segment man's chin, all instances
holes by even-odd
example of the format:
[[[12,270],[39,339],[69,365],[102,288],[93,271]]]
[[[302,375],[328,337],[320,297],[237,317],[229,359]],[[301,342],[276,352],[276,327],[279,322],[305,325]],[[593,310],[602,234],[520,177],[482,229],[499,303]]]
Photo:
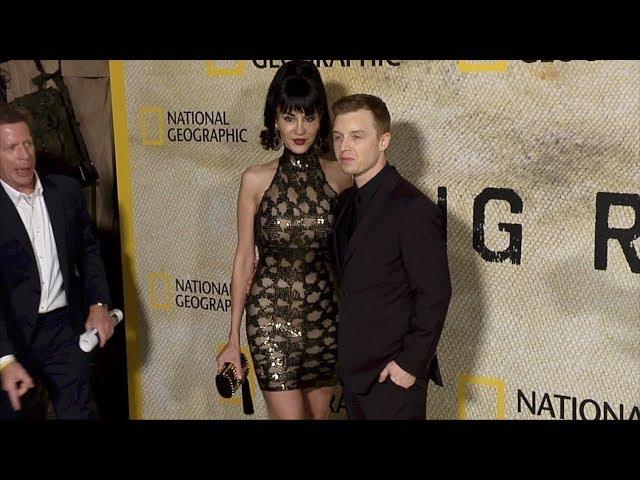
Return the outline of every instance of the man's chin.
[[[344,164],[340,163],[339,165],[342,172],[349,175],[354,175],[354,171],[357,169],[351,168],[349,167],[351,166],[345,166]]]
[[[33,187],[35,183],[35,174],[32,173],[30,176],[17,176],[19,177],[13,179],[15,184],[20,187],[22,188],[26,188]]]

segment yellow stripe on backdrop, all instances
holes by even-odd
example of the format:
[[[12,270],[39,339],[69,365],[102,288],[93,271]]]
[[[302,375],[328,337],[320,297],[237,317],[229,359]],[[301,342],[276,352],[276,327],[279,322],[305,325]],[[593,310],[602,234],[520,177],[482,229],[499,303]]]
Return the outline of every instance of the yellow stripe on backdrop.
[[[126,321],[125,320],[129,400],[129,414],[131,419],[143,419],[142,392],[142,384],[140,366],[139,326],[137,321],[139,310],[138,300],[134,282],[136,277],[136,259],[130,157],[128,134],[124,69],[124,63],[120,61],[109,61],[110,72],[115,144],[119,212],[120,220],[120,236],[122,252],[124,296]]]

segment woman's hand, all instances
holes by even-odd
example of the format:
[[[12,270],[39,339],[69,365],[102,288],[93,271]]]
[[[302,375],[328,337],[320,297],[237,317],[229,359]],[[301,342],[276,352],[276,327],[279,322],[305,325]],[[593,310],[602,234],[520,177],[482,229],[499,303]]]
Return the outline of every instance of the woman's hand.
[[[235,365],[235,372],[238,379],[242,380],[242,369],[240,355],[240,349],[238,345],[234,342],[229,341],[217,357],[218,367],[218,373],[221,371],[225,363],[231,363]]]

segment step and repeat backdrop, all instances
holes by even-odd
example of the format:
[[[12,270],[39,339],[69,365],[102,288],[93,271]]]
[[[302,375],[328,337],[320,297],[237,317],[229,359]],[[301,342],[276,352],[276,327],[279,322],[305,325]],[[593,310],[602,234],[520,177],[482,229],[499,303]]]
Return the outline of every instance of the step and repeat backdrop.
[[[432,419],[640,419],[640,61],[481,61],[313,60],[323,76],[330,103],[343,95],[368,92],[384,99],[393,117],[388,161],[446,211],[448,252],[454,293],[438,352],[446,387],[429,386],[427,414]],[[117,158],[117,175],[123,256],[131,418],[158,419],[267,419],[266,408],[253,373],[250,378],[256,414],[244,416],[239,393],[224,401],[215,389],[216,356],[228,337],[230,321],[230,281],[236,241],[236,203],[241,174],[247,167],[275,159],[280,153],[264,150],[259,144],[265,94],[276,70],[285,60],[266,59],[233,61],[110,61]],[[339,389],[332,402],[332,419],[346,417]],[[249,355],[243,328],[243,351]]]

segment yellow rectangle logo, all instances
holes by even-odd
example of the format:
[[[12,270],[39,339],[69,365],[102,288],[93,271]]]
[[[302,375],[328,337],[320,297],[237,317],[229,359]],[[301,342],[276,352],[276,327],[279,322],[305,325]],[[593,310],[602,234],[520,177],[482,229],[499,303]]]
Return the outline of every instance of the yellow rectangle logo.
[[[153,272],[148,275],[149,292],[151,307],[158,310],[169,310],[173,305],[172,301],[171,288],[172,280],[170,275],[165,272]]]
[[[458,60],[458,70],[463,73],[477,73],[494,72],[503,73],[507,72],[508,68],[508,61],[496,61],[484,63],[477,63],[466,60]]]
[[[496,419],[506,419],[506,414],[505,401],[506,393],[505,383],[502,379],[490,377],[463,375],[459,375],[458,380],[458,419],[468,419],[467,408],[467,386],[471,384],[490,387],[496,389]]]
[[[216,63],[221,61],[208,60],[205,62],[206,66],[206,70],[208,75],[214,77],[237,75],[244,75],[246,68],[246,61],[241,60],[236,62],[233,66],[229,67],[225,66],[221,66]]]
[[[139,114],[140,125],[142,134],[143,144],[146,145],[164,145],[164,130],[163,125],[164,111],[162,108],[153,106],[145,106],[140,109]],[[150,126],[155,126],[153,134],[150,131]]]

